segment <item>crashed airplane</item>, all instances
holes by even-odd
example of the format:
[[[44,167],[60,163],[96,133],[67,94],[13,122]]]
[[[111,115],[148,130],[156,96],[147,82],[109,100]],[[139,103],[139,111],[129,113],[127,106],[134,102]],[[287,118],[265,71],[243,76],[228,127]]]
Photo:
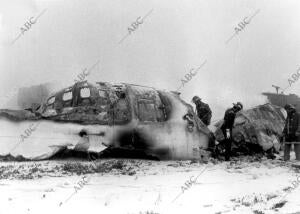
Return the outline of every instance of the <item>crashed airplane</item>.
[[[210,131],[196,116],[191,106],[183,101],[177,92],[168,92],[148,87],[122,83],[117,85],[104,82],[91,83],[85,81],[79,82],[52,95],[36,109],[16,110],[0,109],[0,156],[11,156],[15,158],[19,157],[31,160],[47,159],[65,149],[83,152],[91,152],[100,154],[109,149],[118,148],[129,150],[141,151],[148,155],[154,156],[160,159],[190,159],[199,158],[202,150],[207,148],[211,138]]]
[[[233,139],[232,152],[240,154],[252,154],[262,152],[278,152],[281,146],[280,139],[281,138],[285,123],[285,119],[287,115],[284,109],[278,106],[267,103],[267,104],[257,106],[253,108],[246,110],[238,112],[235,119],[233,131],[232,130]],[[220,128],[224,120],[221,120],[214,125],[214,134],[218,142],[220,142],[219,146],[221,149],[226,147],[221,143],[225,140],[222,132]]]

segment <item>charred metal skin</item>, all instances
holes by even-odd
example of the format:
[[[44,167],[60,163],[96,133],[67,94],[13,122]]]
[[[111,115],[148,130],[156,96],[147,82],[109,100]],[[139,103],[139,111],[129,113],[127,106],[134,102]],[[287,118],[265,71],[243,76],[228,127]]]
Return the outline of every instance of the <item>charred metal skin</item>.
[[[285,119],[286,117],[284,109],[274,105],[270,104],[263,104],[265,105],[260,105],[247,110],[244,110],[237,113],[234,123],[234,126],[232,131],[233,139],[233,153],[238,154],[251,155],[257,153],[269,153],[278,152],[280,148],[280,138],[282,134],[285,123]],[[217,141],[221,143],[217,145],[219,152],[217,153],[221,154],[225,147],[224,140],[224,135],[222,132],[221,127],[223,123],[223,119],[215,124],[215,129],[214,134]]]
[[[160,159],[191,159],[200,158],[201,149],[206,149],[211,136],[209,130],[196,116],[191,106],[181,100],[178,93],[158,90],[151,87],[122,83],[117,85],[101,82],[94,84],[84,81],[76,83],[72,86],[59,91],[53,94],[36,110],[15,111],[11,110],[0,110],[0,120],[1,130],[0,155],[22,156],[28,159],[46,159],[52,156],[63,148],[73,149],[78,151],[95,152],[99,153],[109,148],[136,150],[142,151],[149,155],[158,157]],[[19,133],[32,123],[40,123],[24,143],[19,143]]]

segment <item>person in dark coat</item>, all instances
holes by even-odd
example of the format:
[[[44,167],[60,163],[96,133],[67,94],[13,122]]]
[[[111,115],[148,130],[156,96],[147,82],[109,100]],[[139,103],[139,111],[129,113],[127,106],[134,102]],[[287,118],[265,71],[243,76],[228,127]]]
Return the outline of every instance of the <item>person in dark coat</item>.
[[[284,159],[285,161],[290,159],[291,142],[296,142],[298,141],[298,137],[296,134],[299,124],[299,116],[297,112],[296,111],[295,107],[289,104],[288,104],[284,107],[287,112],[287,117],[285,122],[285,126],[283,132],[283,137],[285,138],[284,153]]]
[[[225,140],[225,159],[226,161],[230,160],[231,153],[232,137],[232,131],[234,123],[235,117],[236,117],[236,113],[243,109],[243,107],[242,103],[238,102],[237,104],[233,104],[233,107],[225,111],[224,120],[223,125],[222,123],[221,129],[223,133]]]
[[[211,118],[212,116],[212,112],[208,104],[205,103],[200,100],[202,99],[197,96],[194,96],[192,100],[192,102],[196,105],[196,109],[197,115],[202,122],[207,126],[210,125]]]

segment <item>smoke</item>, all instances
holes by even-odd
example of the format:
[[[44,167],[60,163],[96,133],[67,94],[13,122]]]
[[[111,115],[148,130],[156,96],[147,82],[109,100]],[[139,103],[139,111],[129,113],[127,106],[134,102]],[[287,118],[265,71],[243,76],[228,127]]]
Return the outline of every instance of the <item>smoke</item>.
[[[182,98],[189,103],[193,95],[198,95],[212,107],[214,119],[222,118],[225,110],[239,100],[247,108],[264,103],[266,99],[259,94],[265,91],[272,91],[271,85],[275,84],[285,88],[288,84],[287,80],[299,66],[300,49],[294,44],[300,44],[298,22],[300,15],[297,10],[300,2],[294,0],[281,4],[269,4],[266,0],[260,1],[256,0],[243,2],[232,0],[226,2],[189,0],[188,3],[178,0],[157,1],[151,0],[146,2],[134,1],[128,4],[121,0],[111,1],[107,0],[71,1],[26,1],[18,3],[1,2],[0,13],[0,75],[0,94],[5,95],[15,88],[57,81],[61,87],[68,87],[82,70],[90,67],[100,60],[98,67],[86,78],[89,81],[125,82],[156,87],[162,89],[175,90],[181,85],[181,80],[190,69],[199,67],[206,59],[208,61],[182,89]],[[259,9],[260,13],[237,35],[228,44],[224,43],[234,32],[235,25]],[[20,33],[20,29],[30,17],[38,15],[43,9],[48,9],[29,30],[24,33],[11,47],[10,43]],[[120,44],[117,43],[128,33],[128,28],[138,17],[142,17],[153,9],[153,11],[141,25]],[[295,83],[288,91],[295,94],[300,86]]]

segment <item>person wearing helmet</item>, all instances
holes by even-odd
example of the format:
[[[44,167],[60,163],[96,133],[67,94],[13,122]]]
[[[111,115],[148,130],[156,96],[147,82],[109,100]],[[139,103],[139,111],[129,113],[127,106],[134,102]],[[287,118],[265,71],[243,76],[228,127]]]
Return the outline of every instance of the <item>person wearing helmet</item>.
[[[205,103],[200,100],[202,99],[197,96],[194,96],[192,100],[193,103],[195,104],[196,108],[197,115],[202,122],[207,126],[209,125],[211,120],[212,114],[212,112],[208,104]]]
[[[285,126],[283,132],[283,137],[285,138],[284,143],[285,141],[284,148],[284,160],[286,161],[290,159],[290,157],[291,143],[299,141],[298,140],[297,131],[299,124],[299,116],[297,112],[296,111],[295,107],[289,104],[286,104],[284,108],[287,112],[287,117],[285,122]],[[295,148],[295,152],[298,148],[298,145],[294,144]]]
[[[226,110],[225,112],[223,124],[222,123],[221,129],[223,133],[225,140],[225,160],[228,161],[230,160],[231,153],[232,137],[232,131],[234,123],[235,117],[236,117],[236,113],[242,110],[243,108],[243,107],[242,103],[238,102],[235,104],[233,104],[233,107]]]
[[[286,104],[284,107],[284,108],[286,111],[287,113],[288,111],[289,110],[294,107],[290,104]]]

